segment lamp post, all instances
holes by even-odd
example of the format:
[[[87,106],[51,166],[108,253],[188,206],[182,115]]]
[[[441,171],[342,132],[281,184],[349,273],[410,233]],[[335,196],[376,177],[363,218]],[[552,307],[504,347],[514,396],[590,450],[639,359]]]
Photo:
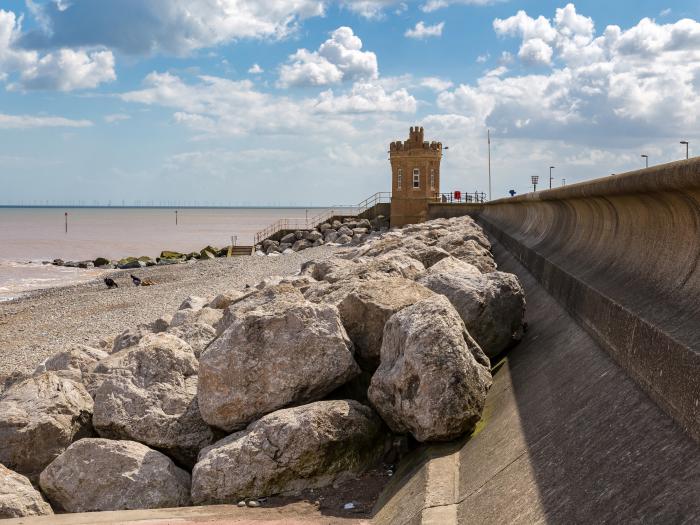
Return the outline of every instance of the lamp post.
[[[554,166],[550,166],[549,171],[550,169],[549,180],[549,189],[553,188],[552,187],[552,179],[553,181],[552,171],[555,167]]]
[[[644,154],[642,154],[641,157],[645,159],[646,167],[647,169],[649,166],[649,159],[648,155]]]
[[[566,179],[564,178],[562,178],[562,186],[565,186],[566,184]]]
[[[491,148],[490,133],[490,129],[487,130],[488,152],[488,166],[489,198],[489,202],[491,199]]]
[[[539,176],[534,175],[532,176],[531,177],[531,182],[533,186],[533,191],[536,192],[536,187],[538,183],[539,177]]]
[[[689,159],[689,142],[687,141],[682,141],[679,143],[686,146],[686,159]]]

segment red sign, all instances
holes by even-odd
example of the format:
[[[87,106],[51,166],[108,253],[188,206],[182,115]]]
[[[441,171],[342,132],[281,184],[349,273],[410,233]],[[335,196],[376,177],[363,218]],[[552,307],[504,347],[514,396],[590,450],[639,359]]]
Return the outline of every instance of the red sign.
[[[461,191],[454,191],[454,199],[458,201],[461,200]]]

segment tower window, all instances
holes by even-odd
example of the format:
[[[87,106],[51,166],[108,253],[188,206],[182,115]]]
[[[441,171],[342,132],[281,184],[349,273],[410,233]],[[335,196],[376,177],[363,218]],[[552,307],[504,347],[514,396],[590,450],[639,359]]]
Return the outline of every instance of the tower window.
[[[418,168],[414,168],[413,173],[413,188],[420,188],[420,171]]]
[[[431,190],[435,190],[435,178],[434,169],[431,169],[430,174],[430,186]]]
[[[402,178],[403,178],[402,174],[402,170],[403,169],[399,168],[397,174],[397,189],[400,190],[402,189]]]

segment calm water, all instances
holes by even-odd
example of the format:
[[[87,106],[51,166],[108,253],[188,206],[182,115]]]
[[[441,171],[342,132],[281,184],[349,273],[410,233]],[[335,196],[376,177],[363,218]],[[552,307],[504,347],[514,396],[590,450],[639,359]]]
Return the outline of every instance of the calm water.
[[[178,209],[178,225],[175,225],[175,209],[67,208],[0,208],[0,300],[17,296],[20,292],[92,279],[101,272],[63,268],[42,265],[41,261],[59,258],[66,260],[86,260],[98,257],[117,259],[127,256],[157,256],[163,250],[187,252],[198,250],[209,244],[219,246],[231,244],[231,236],[237,236],[237,244],[251,245],[255,233],[280,218],[304,218],[307,210],[295,208]],[[322,209],[308,209],[309,218],[319,213]],[[68,233],[65,233],[64,212],[68,212]]]

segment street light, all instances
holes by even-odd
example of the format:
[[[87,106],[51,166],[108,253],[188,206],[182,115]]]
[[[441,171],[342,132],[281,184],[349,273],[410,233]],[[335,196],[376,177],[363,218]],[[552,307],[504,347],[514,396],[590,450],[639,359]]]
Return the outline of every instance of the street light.
[[[686,146],[686,159],[690,158],[689,157],[689,142],[687,141],[682,141],[679,143]]]
[[[649,159],[648,155],[644,154],[642,154],[641,157],[645,159],[646,164],[646,168],[650,167],[649,166]]]
[[[566,179],[564,178],[562,178],[562,186],[565,186],[566,184]]]
[[[554,166],[550,166],[549,171],[550,169],[549,180],[549,189],[553,188],[552,187],[552,179],[553,181],[552,171],[555,167]]]
[[[531,182],[533,185],[533,191],[536,192],[536,187],[538,183],[539,177],[539,176],[534,175],[532,176],[531,177]]]
[[[487,129],[488,154],[488,172],[489,196],[489,200],[491,200],[491,146],[490,133],[490,129]]]

